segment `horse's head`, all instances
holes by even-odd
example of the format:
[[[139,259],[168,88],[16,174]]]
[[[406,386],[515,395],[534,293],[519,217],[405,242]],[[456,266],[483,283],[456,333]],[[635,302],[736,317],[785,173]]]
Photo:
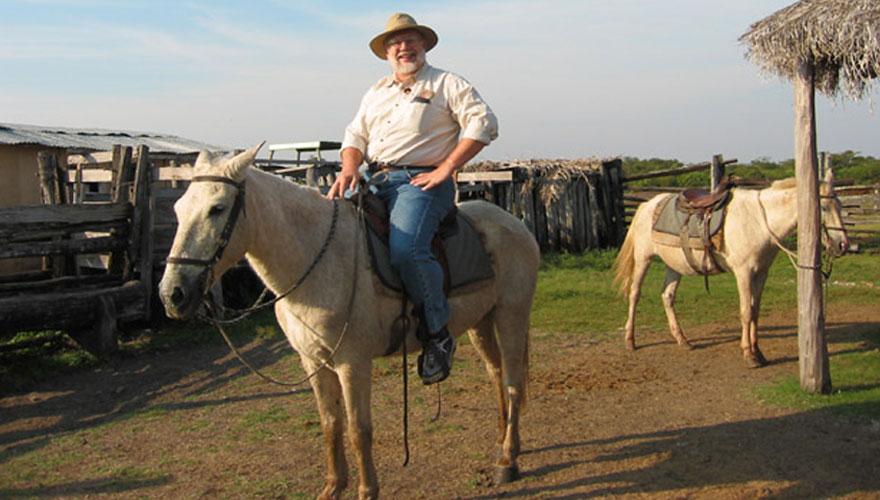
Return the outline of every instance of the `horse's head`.
[[[241,259],[246,250],[248,229],[244,217],[245,187],[244,180],[248,169],[263,143],[231,158],[215,158],[210,152],[202,151],[196,161],[191,182],[185,193],[174,205],[178,226],[159,288],[159,294],[168,316],[177,319],[187,319],[195,313],[206,291],[224,272]]]
[[[849,248],[849,241],[846,232],[841,211],[841,204],[834,191],[834,175],[832,170],[828,169],[825,176],[825,180],[820,186],[820,204],[822,235],[822,243],[825,249],[833,256],[838,257],[844,254]]]

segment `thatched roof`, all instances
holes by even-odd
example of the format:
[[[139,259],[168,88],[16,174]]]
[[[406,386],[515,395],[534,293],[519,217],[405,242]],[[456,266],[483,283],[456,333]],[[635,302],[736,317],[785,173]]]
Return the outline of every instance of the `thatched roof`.
[[[740,42],[748,46],[746,56],[765,70],[791,80],[796,74],[798,61],[803,59],[812,60],[815,70],[816,88],[827,95],[835,96],[841,93],[847,98],[860,99],[871,90],[872,79],[880,75],[880,0],[801,0],[753,24],[749,30],[740,37]]]
[[[506,162],[483,161],[468,163],[463,167],[461,171],[477,172],[520,168],[530,174],[540,174],[547,177],[568,177],[589,171],[599,170],[602,164],[615,158],[600,158],[592,157],[577,159],[539,159],[517,160]]]

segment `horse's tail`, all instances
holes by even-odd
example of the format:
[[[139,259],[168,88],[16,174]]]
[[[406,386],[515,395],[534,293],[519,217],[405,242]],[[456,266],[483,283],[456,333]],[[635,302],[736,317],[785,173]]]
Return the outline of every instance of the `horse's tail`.
[[[633,224],[631,223],[627,234],[613,265],[614,275],[613,284],[619,284],[619,292],[624,298],[628,297],[633,281],[632,277],[635,265],[634,250],[634,235],[632,230]]]

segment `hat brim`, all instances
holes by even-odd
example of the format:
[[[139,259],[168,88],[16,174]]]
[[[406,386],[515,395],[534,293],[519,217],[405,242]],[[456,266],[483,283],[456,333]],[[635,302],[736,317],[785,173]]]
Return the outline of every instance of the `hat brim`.
[[[382,60],[386,60],[386,55],[385,40],[390,36],[396,33],[407,30],[415,30],[422,34],[426,41],[426,52],[431,50],[438,43],[438,36],[431,28],[421,25],[405,26],[385,32],[373,38],[369,44],[370,48],[375,55]]]

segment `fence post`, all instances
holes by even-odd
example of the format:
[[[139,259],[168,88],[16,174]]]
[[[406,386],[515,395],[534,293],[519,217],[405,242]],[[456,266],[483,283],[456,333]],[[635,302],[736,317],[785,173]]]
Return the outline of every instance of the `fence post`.
[[[723,157],[720,153],[719,154],[713,155],[711,169],[710,191],[714,191],[718,185],[725,172],[725,167],[723,161]]]

